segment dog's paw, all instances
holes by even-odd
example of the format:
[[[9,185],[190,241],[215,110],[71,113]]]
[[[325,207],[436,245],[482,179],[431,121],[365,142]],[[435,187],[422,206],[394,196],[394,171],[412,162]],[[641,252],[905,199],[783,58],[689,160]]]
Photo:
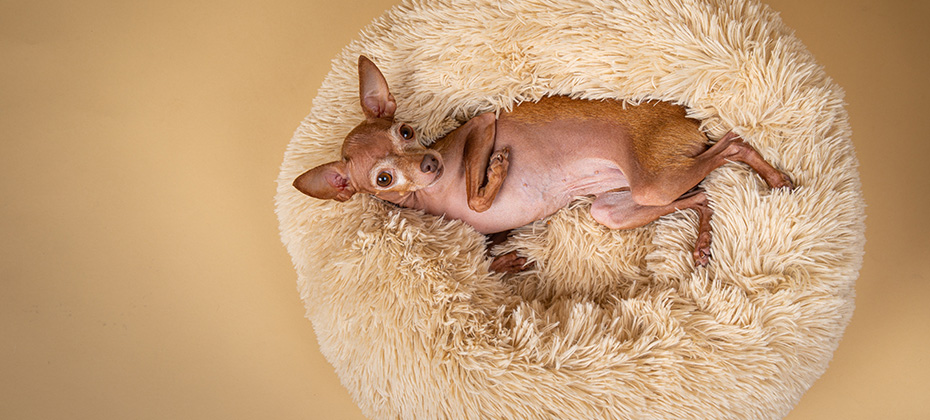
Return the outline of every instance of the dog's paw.
[[[704,267],[709,263],[711,255],[711,243],[712,235],[710,231],[705,231],[699,233],[695,246],[695,249],[693,253],[694,262],[696,267]]]
[[[503,148],[499,149],[492,155],[491,162],[492,164],[496,162],[503,162],[508,160],[510,151],[508,146]]]
[[[491,263],[490,268],[492,271],[506,273],[517,273],[532,268],[534,264],[530,262],[528,265],[526,258],[518,256],[516,250],[496,257]]]
[[[504,147],[504,148],[497,150],[492,156],[489,163],[488,172],[490,174],[492,173],[505,174],[509,166],[509,154],[510,152],[509,147]]]
[[[773,188],[776,189],[785,189],[788,191],[792,191],[796,188],[794,184],[788,175],[784,173],[780,173],[780,178],[774,183]]]

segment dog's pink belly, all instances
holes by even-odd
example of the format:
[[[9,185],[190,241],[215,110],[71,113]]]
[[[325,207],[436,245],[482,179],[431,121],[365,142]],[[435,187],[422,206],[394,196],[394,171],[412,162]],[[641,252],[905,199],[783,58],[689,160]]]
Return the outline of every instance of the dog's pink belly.
[[[448,217],[464,221],[482,233],[493,233],[519,227],[547,217],[563,208],[576,198],[582,196],[599,194],[610,190],[629,186],[628,181],[616,164],[607,160],[595,158],[587,158],[564,164],[560,167],[546,166],[533,166],[529,167],[513,165],[491,207],[485,212],[476,212],[468,209],[464,202],[451,204],[443,213]],[[464,188],[460,197],[465,197]],[[549,169],[542,172],[538,169]]]
[[[497,122],[494,150],[510,149],[508,171],[501,188],[488,210],[479,213],[468,208],[464,182],[464,171],[452,182],[456,185],[446,192],[452,196],[430,197],[423,207],[427,212],[464,221],[482,233],[493,233],[516,228],[546,217],[562,209],[575,198],[586,195],[596,195],[607,191],[630,186],[619,162],[625,161],[630,139],[628,129],[615,118],[596,118],[583,113],[556,119],[539,119],[516,112],[502,116]],[[584,102],[592,107],[613,106],[616,113],[621,107],[599,102]]]

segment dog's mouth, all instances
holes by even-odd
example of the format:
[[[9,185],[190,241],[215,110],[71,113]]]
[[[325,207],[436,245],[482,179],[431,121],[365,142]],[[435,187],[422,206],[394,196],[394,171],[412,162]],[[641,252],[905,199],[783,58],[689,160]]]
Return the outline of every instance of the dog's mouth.
[[[442,176],[444,172],[444,166],[440,161],[438,168],[439,169],[436,169],[434,173],[433,179],[427,186],[426,184],[426,188],[430,187],[436,184]]]

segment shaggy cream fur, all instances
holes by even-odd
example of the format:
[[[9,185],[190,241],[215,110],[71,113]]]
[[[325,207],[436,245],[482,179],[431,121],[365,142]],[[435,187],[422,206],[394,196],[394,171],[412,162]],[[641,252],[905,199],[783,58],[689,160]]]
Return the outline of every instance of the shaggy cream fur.
[[[276,200],[282,236],[299,274],[299,290],[323,352],[365,415],[374,418],[539,418],[576,419],[626,418],[765,419],[783,417],[827,366],[853,310],[854,283],[864,251],[864,209],[842,93],[773,11],[751,0],[535,0],[447,2],[407,1],[371,24],[336,58],[308,117],[292,139],[279,175]],[[772,191],[748,168],[733,163],[716,171],[703,183],[715,207],[713,260],[707,268],[694,269],[690,254],[696,233],[696,216],[682,211],[634,231],[611,231],[595,223],[588,214],[590,200],[580,200],[550,218],[521,229],[505,250],[516,249],[536,262],[537,270],[507,277],[489,271],[482,236],[464,224],[393,207],[361,194],[344,204],[307,198],[291,187],[292,179],[308,168],[337,158],[344,135],[364,117],[358,104],[356,62],[359,53],[369,55],[382,69],[398,102],[398,118],[416,127],[425,139],[435,139],[473,115],[554,94],[588,98],[659,99],[685,104],[714,139],[733,128],[800,186],[794,192]]]

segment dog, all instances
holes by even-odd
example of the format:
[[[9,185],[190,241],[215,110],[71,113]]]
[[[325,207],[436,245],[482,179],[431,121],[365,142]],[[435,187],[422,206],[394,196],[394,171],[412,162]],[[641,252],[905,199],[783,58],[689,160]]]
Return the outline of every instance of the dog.
[[[463,221],[485,235],[506,232],[553,214],[579,196],[595,196],[589,213],[596,221],[614,230],[640,227],[678,210],[693,209],[699,216],[698,237],[692,254],[696,266],[708,265],[710,258],[712,208],[698,184],[713,170],[731,161],[746,163],[772,188],[793,188],[792,181],[732,131],[711,145],[698,121],[687,117],[684,107],[656,100],[633,106],[617,100],[585,100],[553,96],[515,106],[510,112],[479,114],[428,147],[421,145],[413,127],[394,118],[397,104],[380,69],[368,58],[360,55],[358,63],[360,103],[366,119],[347,135],[342,148],[342,159],[314,167],[296,178],[293,184],[300,191],[314,198],[344,201],[360,191],[400,206]],[[490,266],[495,271],[515,272],[524,269],[526,260],[512,253],[497,257]]]

